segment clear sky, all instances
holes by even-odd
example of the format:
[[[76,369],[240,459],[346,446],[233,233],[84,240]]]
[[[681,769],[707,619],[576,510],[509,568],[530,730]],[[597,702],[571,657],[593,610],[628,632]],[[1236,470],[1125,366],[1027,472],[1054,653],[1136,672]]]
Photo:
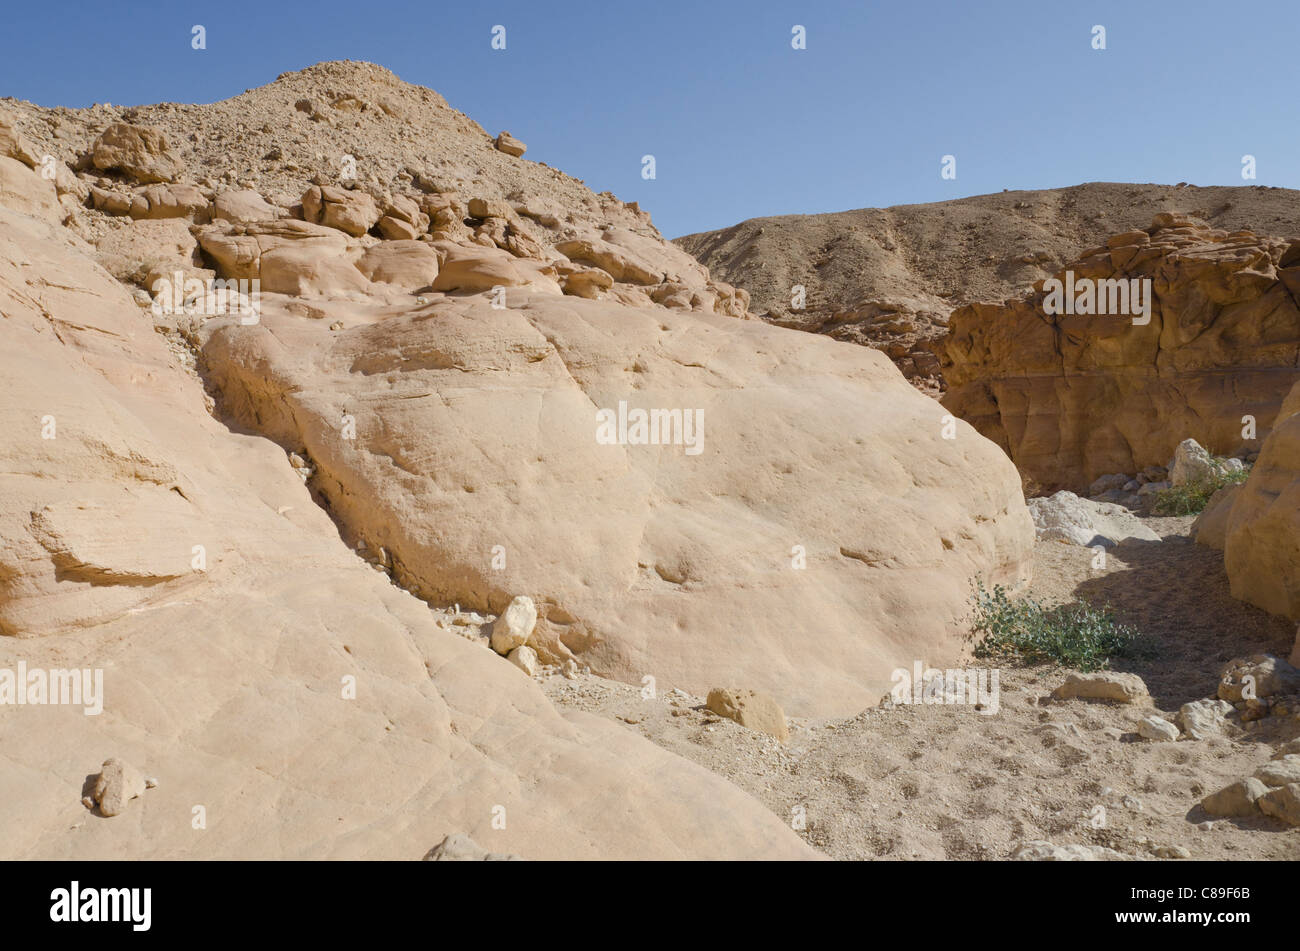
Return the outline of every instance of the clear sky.
[[[528,144],[528,155],[643,206],[668,237],[727,226],[747,218],[929,201],[1011,189],[1063,186],[1089,181],[1300,186],[1300,0],[877,0],[873,2],[736,0],[386,2],[382,0],[143,2],[120,5],[44,1],[6,3],[0,51],[0,93],[50,106],[221,100],[323,59],[362,59],[382,64],[408,81],[432,87],[494,134],[504,127]],[[1242,155],[1256,156],[1257,179],[1242,182]],[[207,50],[191,50],[192,25],[206,27]],[[492,27],[506,26],[506,50],[492,50]],[[956,179],[941,178],[942,156],[956,157]],[[641,158],[655,155],[656,179],[643,180]],[[806,28],[806,49],[791,48],[793,26]],[[1106,27],[1106,50],[1092,49],[1095,25]]]

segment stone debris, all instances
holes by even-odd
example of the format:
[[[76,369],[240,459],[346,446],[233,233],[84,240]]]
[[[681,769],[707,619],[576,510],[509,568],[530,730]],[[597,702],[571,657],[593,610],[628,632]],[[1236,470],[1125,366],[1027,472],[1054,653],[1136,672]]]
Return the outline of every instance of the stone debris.
[[[730,688],[714,688],[709,691],[706,703],[708,709],[720,716],[733,720],[745,728],[768,734],[784,743],[789,741],[789,731],[784,712],[779,704],[770,696],[746,689]]]
[[[1129,861],[1134,857],[1103,846],[1075,844],[1057,845],[1045,840],[1032,840],[1019,844],[1009,856],[1012,861]]]
[[[1138,728],[1138,734],[1147,739],[1157,741],[1176,741],[1180,734],[1179,728],[1172,723],[1159,716],[1147,716],[1140,721]]]
[[[491,636],[491,648],[500,654],[505,655],[527,643],[532,634],[537,623],[538,616],[536,606],[529,596],[516,596],[493,624]]]
[[[1201,803],[1206,813],[1218,817],[1245,817],[1258,814],[1259,810],[1257,800],[1269,791],[1267,786],[1258,779],[1250,778],[1235,782],[1204,798]]]
[[[143,795],[148,785],[144,776],[135,768],[118,758],[110,758],[102,764],[101,771],[96,778],[91,798],[103,816],[112,817],[121,814],[126,808],[129,801]]]
[[[522,861],[520,856],[513,854],[488,852],[467,835],[462,833],[454,833],[447,836],[442,842],[435,846],[423,857],[423,861]]]
[[[1125,703],[1137,703],[1150,699],[1147,687],[1140,677],[1135,674],[1108,671],[1093,673],[1070,673],[1063,684],[1057,687],[1052,693],[1053,699],[1088,699],[1109,700]]]
[[[1210,736],[1222,734],[1227,724],[1226,718],[1235,711],[1232,704],[1219,699],[1203,699],[1184,704],[1180,709],[1177,719],[1183,730],[1193,740],[1203,740]]]

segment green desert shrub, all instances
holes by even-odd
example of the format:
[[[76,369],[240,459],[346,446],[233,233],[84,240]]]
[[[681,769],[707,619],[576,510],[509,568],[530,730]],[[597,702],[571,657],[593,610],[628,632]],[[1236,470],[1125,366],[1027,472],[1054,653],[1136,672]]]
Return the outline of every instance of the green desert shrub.
[[[1153,508],[1155,514],[1165,516],[1181,516],[1198,514],[1202,512],[1215,492],[1224,487],[1244,483],[1248,477],[1248,470],[1226,470],[1220,469],[1211,478],[1163,490],[1157,493]]]
[[[1096,608],[1084,601],[1048,608],[1029,598],[1011,600],[1003,586],[996,584],[990,592],[979,581],[972,599],[975,607],[971,636],[975,641],[974,652],[977,657],[1027,664],[1052,662],[1086,672],[1104,669],[1114,657],[1135,655],[1141,651],[1141,637],[1135,629],[1117,622],[1109,610]]]

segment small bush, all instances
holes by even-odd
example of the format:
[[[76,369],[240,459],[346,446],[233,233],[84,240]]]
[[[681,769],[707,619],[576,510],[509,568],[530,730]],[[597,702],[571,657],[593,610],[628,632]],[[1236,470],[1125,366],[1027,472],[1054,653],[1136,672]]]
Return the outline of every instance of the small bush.
[[[1198,514],[1203,511],[1214,493],[1225,486],[1243,484],[1250,474],[1245,470],[1219,470],[1217,474],[1211,478],[1182,486],[1174,487],[1158,492],[1153,507],[1155,514],[1165,516],[1181,516]]]
[[[1023,664],[1053,662],[1087,672],[1105,669],[1113,657],[1134,655],[1141,651],[1141,637],[1135,629],[1116,622],[1109,610],[1096,609],[1085,601],[1048,608],[1029,598],[1011,601],[1002,585],[995,585],[990,592],[978,581],[973,598],[975,613],[971,635],[976,641],[973,651],[977,657],[1012,661]]]

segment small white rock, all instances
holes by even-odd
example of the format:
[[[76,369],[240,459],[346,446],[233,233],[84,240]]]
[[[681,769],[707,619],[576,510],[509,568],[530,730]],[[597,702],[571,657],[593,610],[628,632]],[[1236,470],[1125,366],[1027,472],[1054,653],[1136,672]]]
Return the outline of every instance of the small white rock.
[[[1144,738],[1155,741],[1176,741],[1180,733],[1178,727],[1161,717],[1152,715],[1143,718],[1138,725],[1138,733]]]
[[[524,645],[532,634],[537,621],[537,611],[533,600],[526,596],[516,596],[493,624],[491,639],[491,648],[501,654],[506,655],[516,648]]]

